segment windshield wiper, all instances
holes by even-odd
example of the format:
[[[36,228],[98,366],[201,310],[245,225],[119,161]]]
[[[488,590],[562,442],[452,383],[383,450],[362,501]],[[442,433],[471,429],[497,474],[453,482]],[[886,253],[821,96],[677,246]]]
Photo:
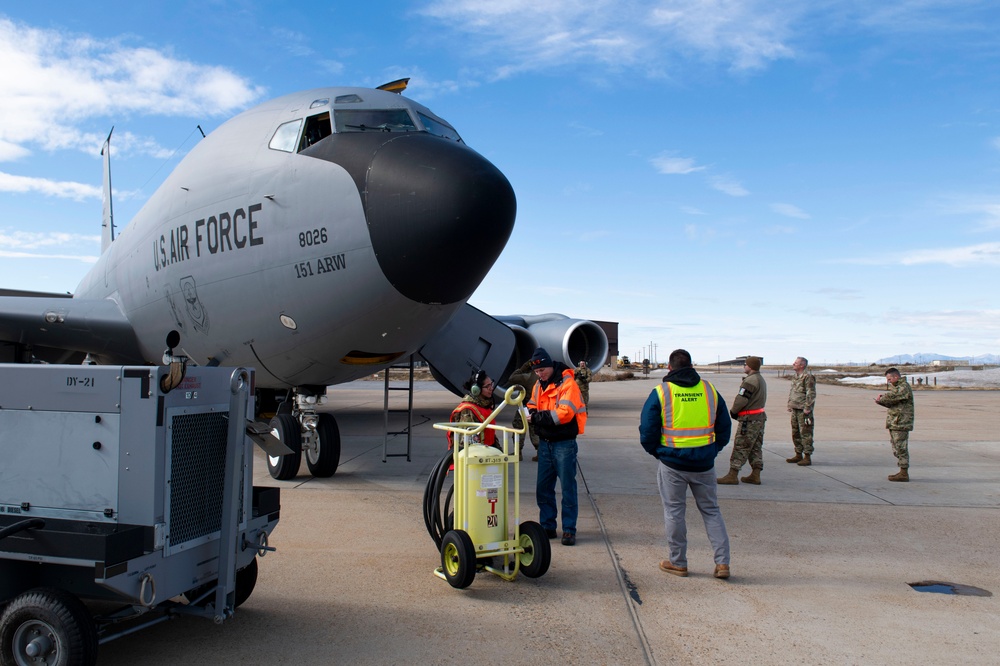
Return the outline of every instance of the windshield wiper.
[[[376,126],[370,126],[363,124],[358,125],[348,124],[343,125],[345,128],[354,129],[362,131],[380,131],[384,132],[403,131],[407,132],[416,130],[416,128],[408,125],[394,124],[383,123],[383,124]]]
[[[347,124],[345,126],[346,128],[355,129],[363,131],[367,131],[371,130],[376,131],[391,132],[391,129],[384,124],[377,126],[368,126],[364,124],[356,125]]]

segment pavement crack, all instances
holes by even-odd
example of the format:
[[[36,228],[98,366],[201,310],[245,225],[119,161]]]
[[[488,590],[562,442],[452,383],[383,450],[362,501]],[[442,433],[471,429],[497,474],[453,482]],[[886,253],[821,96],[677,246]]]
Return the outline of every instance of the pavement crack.
[[[639,616],[637,606],[642,604],[637,587],[631,580],[620,562],[620,557],[612,545],[599,507],[594,496],[591,492],[581,465],[576,461],[582,486],[590,502],[599,526],[601,536],[613,565],[626,606],[628,610],[641,648],[643,652],[645,663],[649,666],[656,666],[656,661],[650,644]]]

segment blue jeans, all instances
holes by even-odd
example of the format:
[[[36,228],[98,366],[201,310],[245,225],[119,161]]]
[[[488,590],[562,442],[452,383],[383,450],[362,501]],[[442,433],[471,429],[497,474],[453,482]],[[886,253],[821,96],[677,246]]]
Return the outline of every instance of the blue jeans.
[[[555,493],[555,484],[558,477],[562,496],[562,513],[563,533],[575,534],[578,512],[576,472],[578,447],[576,440],[550,441],[540,438],[538,452],[538,469],[536,489],[536,499],[539,509],[539,521],[544,529],[557,530],[557,509]]]

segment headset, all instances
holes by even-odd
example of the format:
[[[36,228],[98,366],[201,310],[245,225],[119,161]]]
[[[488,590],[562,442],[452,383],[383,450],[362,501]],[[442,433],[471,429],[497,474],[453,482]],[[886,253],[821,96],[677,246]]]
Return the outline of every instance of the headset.
[[[469,390],[471,395],[474,397],[478,397],[482,390],[483,384],[488,376],[484,370],[475,370],[470,380],[471,385]]]

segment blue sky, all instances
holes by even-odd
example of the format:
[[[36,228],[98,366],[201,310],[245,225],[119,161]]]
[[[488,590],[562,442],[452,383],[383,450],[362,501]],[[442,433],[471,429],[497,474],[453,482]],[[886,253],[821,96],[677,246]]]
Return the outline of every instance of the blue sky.
[[[100,144],[114,125],[115,223],[123,226],[205,131],[255,103],[301,89],[337,85],[374,85],[410,76],[408,94],[454,124],[467,143],[494,162],[514,184],[519,214],[510,244],[470,303],[493,314],[553,312],[619,322],[621,353],[634,357],[652,342],[661,361],[675,347],[688,348],[699,363],[751,353],[780,364],[803,354],[813,362],[868,361],[900,353],[975,355],[1000,352],[1000,36],[1000,8],[986,0],[847,0],[481,1],[329,3],[204,0],[196,2],[5,3],[0,13],[0,287],[71,292],[100,252]]]

